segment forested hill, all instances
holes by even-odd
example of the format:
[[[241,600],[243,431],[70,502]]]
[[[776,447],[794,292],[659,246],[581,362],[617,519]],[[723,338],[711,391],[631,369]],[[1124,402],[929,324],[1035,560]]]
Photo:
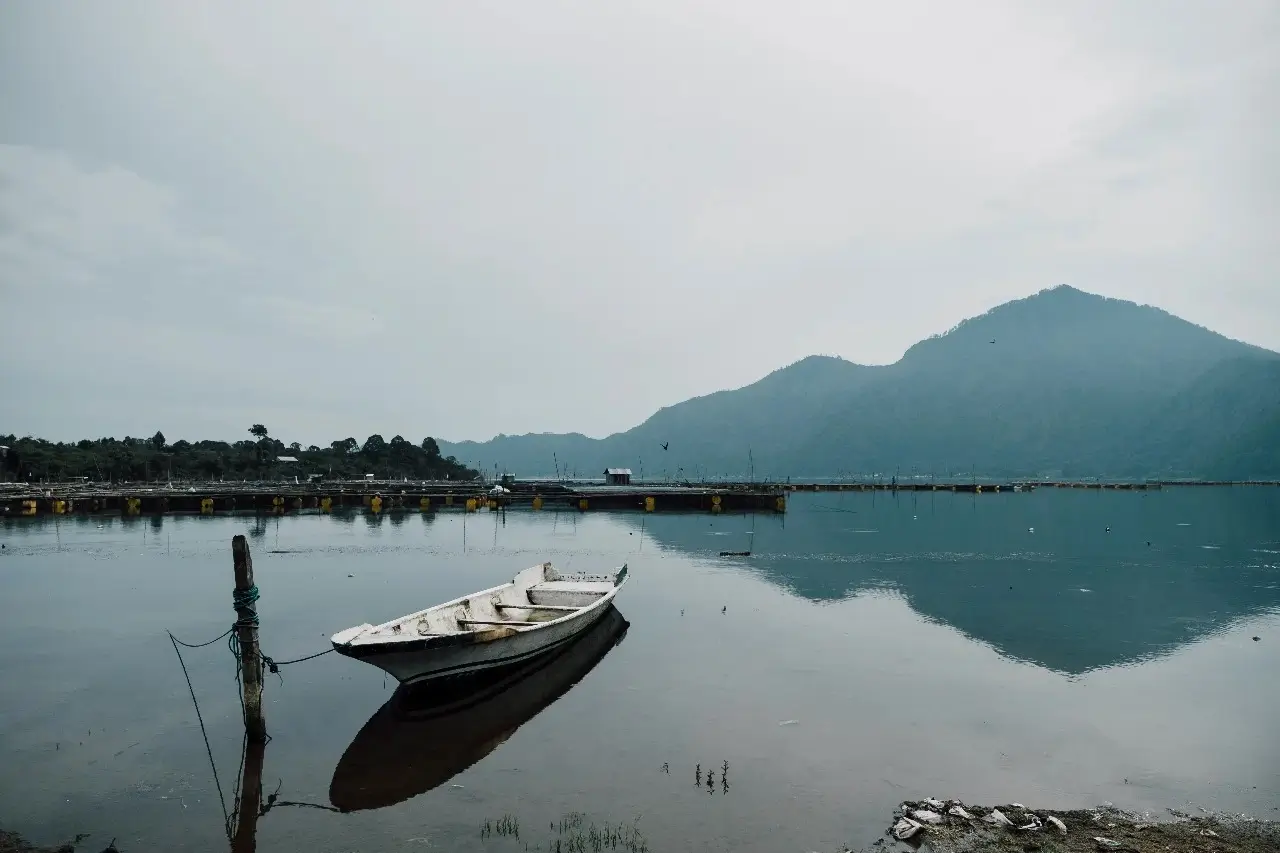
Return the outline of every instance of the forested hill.
[[[490,470],[495,466],[526,476],[555,474],[555,469],[595,477],[607,466],[627,466],[647,477],[834,476],[844,474],[932,472],[941,476],[973,471],[1010,476],[1280,478],[1280,354],[1235,341],[1157,309],[1060,286],[1001,306],[913,346],[892,366],[864,366],[829,357],[809,357],[743,388],[702,396],[663,409],[631,430],[598,440],[575,434],[500,436],[485,442],[441,443],[442,451]]]
[[[0,445],[9,448],[0,464],[0,480],[18,481],[83,477],[96,481],[141,481],[161,479],[248,479],[319,475],[335,478],[356,478],[372,472],[377,478],[448,479],[475,479],[477,472],[444,455],[436,441],[429,437],[417,445],[397,435],[388,441],[376,433],[361,443],[352,438],[338,440],[325,447],[288,444],[270,436],[265,426],[258,424],[249,429],[251,438],[236,442],[179,440],[170,444],[160,431],[150,438],[107,438],[69,443],[55,443],[31,437],[0,436]],[[280,456],[298,461],[281,461]]]

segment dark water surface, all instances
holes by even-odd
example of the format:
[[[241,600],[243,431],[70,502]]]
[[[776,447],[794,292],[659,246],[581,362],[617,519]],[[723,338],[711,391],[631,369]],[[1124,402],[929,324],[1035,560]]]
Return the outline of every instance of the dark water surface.
[[[565,689],[555,702],[513,692],[508,707],[493,699],[469,721],[414,730],[377,716],[392,692],[376,668],[332,654],[287,668],[267,682],[265,788],[285,801],[329,807],[355,772],[386,783],[373,808],[347,813],[300,806],[274,807],[258,824],[259,851],[525,850],[559,837],[550,827],[576,811],[589,823],[638,826],[651,850],[830,850],[879,838],[895,803],[927,795],[1077,808],[1107,801],[1139,810],[1194,805],[1275,817],[1280,786],[1280,490],[1239,488],[1117,493],[1045,490],[1019,495],[797,494],[787,516],[496,514],[27,520],[2,522],[0,557],[0,825],[47,843],[88,831],[99,848],[115,835],[120,851],[225,849],[221,807],[193,706],[165,628],[192,642],[215,637],[232,621],[230,537],[248,532],[255,559],[264,650],[281,661],[324,650],[333,631],[366,621],[377,622],[497,583],[544,558],[571,569],[632,568],[617,608],[629,625],[620,644],[607,636],[543,678]],[[231,655],[219,644],[184,652],[228,802],[235,786],[242,732]],[[479,760],[455,776],[434,765],[433,738],[461,753],[485,733],[482,715],[520,714],[538,711],[507,738],[478,746]],[[479,830],[506,815],[520,821],[520,840]],[[750,558],[719,558],[719,550],[749,550]]]

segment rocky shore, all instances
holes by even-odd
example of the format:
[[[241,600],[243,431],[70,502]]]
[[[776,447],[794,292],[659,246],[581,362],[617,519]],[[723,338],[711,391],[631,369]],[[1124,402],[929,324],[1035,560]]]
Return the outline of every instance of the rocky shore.
[[[872,849],[898,846],[897,842],[941,853],[1140,853],[1275,853],[1280,850],[1280,823],[1238,815],[1204,814],[1195,816],[1173,810],[1161,819],[1126,812],[1109,805],[1091,810],[1036,809],[1017,803],[989,807],[932,799],[903,803],[895,813],[893,824]]]

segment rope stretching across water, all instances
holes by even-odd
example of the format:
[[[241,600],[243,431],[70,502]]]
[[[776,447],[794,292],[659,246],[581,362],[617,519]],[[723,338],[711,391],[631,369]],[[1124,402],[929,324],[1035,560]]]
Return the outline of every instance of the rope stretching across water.
[[[180,642],[169,632],[170,638],[181,665],[195,709],[210,762],[224,818],[224,830],[230,843],[232,835],[230,816],[227,811],[225,801],[204,722],[194,692],[191,680],[178,646]],[[215,640],[201,645],[208,645],[217,640]]]
[[[251,606],[260,599],[260,590],[255,584],[244,590],[233,590],[233,605],[237,611],[248,609],[250,616],[238,618],[227,631],[204,643],[193,644],[177,639],[171,631],[167,632],[180,663],[196,712],[224,818],[224,830],[230,843],[233,836],[233,814],[238,815],[241,807],[238,779],[235,794],[234,813],[228,812],[207,732],[190,677],[180,650],[179,646],[195,649],[207,647],[225,638],[235,661],[235,680],[239,681],[241,669],[241,651],[236,629],[259,626],[259,618]],[[332,652],[331,648],[315,654],[287,661],[277,661],[259,651],[259,666],[280,677],[279,667],[311,660]],[[241,761],[242,767],[246,750],[242,741]],[[282,802],[275,805],[308,805]],[[241,691],[240,700],[243,714],[244,698]]]
[[[237,662],[234,676],[238,681],[240,673],[240,648],[238,638],[235,633],[238,628],[257,627],[260,619],[252,607],[261,597],[260,590],[255,584],[244,590],[237,589],[233,590],[233,607],[238,611],[243,609],[251,611],[249,617],[239,617],[226,632],[204,643],[192,644],[178,639],[169,631],[169,636],[175,643],[188,648],[203,648],[225,638],[228,639],[228,647]],[[286,661],[278,661],[260,651],[259,655],[265,668],[273,674],[279,675],[279,667],[308,661],[330,653],[334,650],[330,648],[318,653]]]

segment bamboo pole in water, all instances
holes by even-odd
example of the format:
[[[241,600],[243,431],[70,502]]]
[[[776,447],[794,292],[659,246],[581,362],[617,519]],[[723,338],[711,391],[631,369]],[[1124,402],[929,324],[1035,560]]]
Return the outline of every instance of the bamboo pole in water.
[[[255,603],[256,599],[252,560],[245,535],[236,535],[232,542],[235,583],[235,602],[237,614],[236,632],[239,644],[245,728],[248,740],[255,743],[264,743],[267,738],[262,706],[262,685],[263,665],[259,648],[258,625]]]

